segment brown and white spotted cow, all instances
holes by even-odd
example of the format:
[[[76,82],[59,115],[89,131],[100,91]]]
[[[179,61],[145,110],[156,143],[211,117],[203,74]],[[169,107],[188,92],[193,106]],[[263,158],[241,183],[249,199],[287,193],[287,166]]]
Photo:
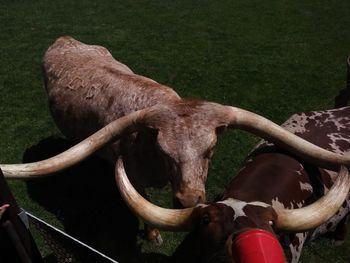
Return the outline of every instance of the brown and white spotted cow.
[[[141,203],[135,193],[127,194],[132,190],[132,186],[127,184],[121,161],[116,172],[117,183],[127,202],[134,212],[149,223],[154,224],[161,228],[173,230],[191,230],[183,249],[191,249],[185,254],[188,262],[195,260],[203,262],[212,262],[231,261],[227,254],[233,253],[231,244],[237,235],[250,229],[263,229],[275,234],[283,248],[285,257],[288,262],[298,262],[304,243],[326,233],[333,232],[333,236],[338,243],[345,238],[345,221],[350,209],[349,190],[349,179],[344,183],[345,187],[340,190],[338,185],[330,189],[337,177],[337,173],[333,171],[319,168],[264,141],[255,148],[246,160],[242,168],[232,180],[220,201],[186,210],[165,210],[143,202],[141,210],[134,201]],[[329,110],[296,114],[289,119],[282,126],[289,131],[321,147],[340,154],[348,154],[350,150],[350,107]],[[316,204],[323,200],[327,194],[331,195],[333,190],[338,199],[336,206],[332,202],[333,210],[329,211],[329,203]],[[176,223],[168,219],[177,217]],[[347,173],[344,167],[341,177]],[[151,217],[144,209],[152,215],[158,215]],[[341,176],[338,176],[338,184]]]

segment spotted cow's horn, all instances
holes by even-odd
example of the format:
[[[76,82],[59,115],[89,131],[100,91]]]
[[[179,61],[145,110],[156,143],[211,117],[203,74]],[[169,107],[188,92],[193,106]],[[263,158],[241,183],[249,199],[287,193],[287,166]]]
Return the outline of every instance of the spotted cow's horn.
[[[343,155],[334,153],[317,146],[291,133],[280,126],[261,116],[251,112],[241,109],[229,106],[225,106],[224,115],[228,126],[232,128],[236,128],[248,131],[265,139],[274,143],[282,148],[286,149],[291,152],[309,162],[321,167],[334,170],[338,170],[341,164],[342,165],[350,166],[350,156]]]
[[[48,159],[32,163],[18,164],[0,164],[1,169],[6,178],[13,179],[29,179],[54,173],[69,167],[80,162],[107,144],[117,139],[126,133],[129,133],[137,129],[138,124],[143,123],[145,115],[155,109],[151,107],[146,109],[134,112],[124,117],[117,119],[76,145],[62,153]]]
[[[312,229],[317,227],[324,223],[332,217],[340,208],[349,194],[350,186],[350,179],[348,169],[341,165],[341,169],[337,178],[337,179],[328,193],[317,201],[310,205],[302,208],[296,209],[281,209],[275,208],[278,218],[276,222],[276,227],[279,229],[292,232],[300,232]]]
[[[136,215],[144,221],[145,223],[163,230],[176,231],[181,231],[190,230],[191,227],[189,218],[194,208],[176,209],[168,209],[157,206],[151,203],[141,196],[134,188],[129,181],[125,172],[122,160],[118,159],[115,170],[115,175],[117,186],[124,200],[129,207],[133,212]]]

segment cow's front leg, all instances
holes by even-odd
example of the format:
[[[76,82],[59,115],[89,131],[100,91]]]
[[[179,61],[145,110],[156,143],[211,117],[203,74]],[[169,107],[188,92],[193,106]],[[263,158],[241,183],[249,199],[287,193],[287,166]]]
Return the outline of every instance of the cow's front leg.
[[[144,230],[145,238],[152,243],[158,246],[162,245],[163,241],[162,237],[161,236],[160,231],[156,228],[145,223],[144,224]],[[144,188],[140,187],[139,190],[139,192],[144,198],[149,199]]]
[[[159,176],[160,172],[153,168],[156,167],[160,168],[159,159],[155,158],[151,148],[151,150],[146,146],[148,154],[145,154],[145,151],[142,151],[142,146],[145,147],[143,144],[132,142],[128,143],[127,155],[123,157],[124,164],[126,168],[127,174],[130,181],[137,191],[145,198],[149,201],[149,198],[146,192],[146,187],[150,186],[155,187],[164,186],[168,181],[165,177],[161,175]],[[144,226],[144,234],[146,239],[154,244],[160,246],[163,242],[161,235],[159,230],[145,223]],[[134,137],[131,141],[136,140]],[[143,138],[146,143],[147,139]],[[145,160],[145,155],[147,157]],[[126,147],[125,145],[122,147]]]

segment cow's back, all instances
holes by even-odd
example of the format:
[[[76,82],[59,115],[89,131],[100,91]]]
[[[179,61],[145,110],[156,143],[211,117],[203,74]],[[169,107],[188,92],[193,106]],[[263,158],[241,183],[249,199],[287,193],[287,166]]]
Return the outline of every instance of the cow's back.
[[[69,138],[75,140],[81,140],[112,121],[131,112],[151,106],[155,104],[179,99],[178,95],[171,89],[152,80],[135,74],[125,65],[115,60],[107,49],[100,46],[84,44],[70,37],[61,37],[48,49],[43,58],[43,68],[51,113],[58,127]]]

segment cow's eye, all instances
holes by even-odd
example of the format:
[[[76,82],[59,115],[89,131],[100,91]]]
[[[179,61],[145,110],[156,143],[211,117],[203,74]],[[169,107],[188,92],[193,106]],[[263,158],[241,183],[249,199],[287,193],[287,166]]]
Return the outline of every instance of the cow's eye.
[[[209,216],[210,215],[206,214],[202,217],[202,223],[207,226],[208,225],[209,225],[211,221]]]

